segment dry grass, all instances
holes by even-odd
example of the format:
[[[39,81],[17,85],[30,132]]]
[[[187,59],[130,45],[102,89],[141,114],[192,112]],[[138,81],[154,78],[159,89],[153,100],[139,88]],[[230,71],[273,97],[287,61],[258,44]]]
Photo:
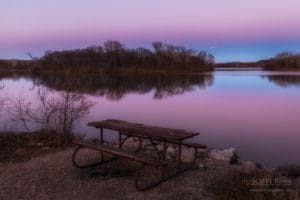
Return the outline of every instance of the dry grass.
[[[0,133],[0,162],[17,161],[24,161],[29,159],[34,156],[38,155],[42,153],[47,152],[54,150],[58,148],[63,148],[70,145],[72,139],[71,137],[67,138],[54,132],[37,131],[39,132],[25,133],[10,133],[8,132],[4,133]]]

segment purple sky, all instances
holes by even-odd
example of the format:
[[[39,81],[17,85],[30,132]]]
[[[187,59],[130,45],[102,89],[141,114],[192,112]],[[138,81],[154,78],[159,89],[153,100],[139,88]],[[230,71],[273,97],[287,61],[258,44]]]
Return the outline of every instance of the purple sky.
[[[294,0],[184,0],[118,0],[89,0],[85,1],[81,0],[8,0],[0,2],[0,58],[26,58],[25,52],[31,52],[37,56],[42,55],[45,50],[82,48],[94,44],[99,44],[108,39],[120,40],[130,47],[144,46],[149,47],[152,41],[160,40],[201,50],[207,50],[216,56],[217,61],[247,60],[255,60],[272,56],[277,52],[287,50],[300,51],[300,0]]]

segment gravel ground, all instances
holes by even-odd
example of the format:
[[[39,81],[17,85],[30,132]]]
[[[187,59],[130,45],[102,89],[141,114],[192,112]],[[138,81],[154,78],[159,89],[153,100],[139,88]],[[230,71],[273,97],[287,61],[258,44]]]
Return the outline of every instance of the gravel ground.
[[[170,199],[174,200],[195,199],[207,200],[216,199],[253,199],[248,197],[242,193],[240,198],[233,198],[230,193],[225,198],[221,198],[223,191],[228,191],[228,185],[232,183],[229,177],[234,174],[241,168],[237,165],[230,165],[220,161],[206,159],[200,160],[197,166],[201,166],[183,173],[161,184],[153,189],[143,192],[138,191],[134,186],[134,173],[137,165],[132,162],[121,159],[97,168],[84,170],[75,168],[72,164],[71,158],[74,148],[70,147],[64,150],[51,152],[32,158],[29,160],[20,162],[0,163],[0,200],[13,200],[22,199],[27,200],[40,199],[44,200],[51,199],[70,199],[74,200],[79,199],[101,199],[114,199],[118,200],[127,199],[146,199],[161,200]],[[87,150],[80,156],[86,160],[94,160],[96,154]],[[208,187],[214,188],[217,193],[213,193]],[[225,181],[220,187],[217,182]],[[267,199],[254,197],[254,199]]]
[[[44,199],[42,200],[51,199],[213,199],[213,195],[204,191],[203,185],[209,177],[207,175],[209,174],[207,170],[190,170],[161,184],[156,188],[143,192],[138,191],[134,186],[134,181],[133,172],[129,170],[121,170],[126,173],[119,173],[116,177],[102,176],[97,176],[97,173],[91,173],[92,170],[81,170],[74,167],[71,162],[72,153],[74,149],[71,147],[65,150],[35,157],[28,161],[15,163],[0,163],[0,200],[23,199]],[[113,161],[115,167],[128,168],[126,160]],[[113,164],[107,164],[108,168]]]

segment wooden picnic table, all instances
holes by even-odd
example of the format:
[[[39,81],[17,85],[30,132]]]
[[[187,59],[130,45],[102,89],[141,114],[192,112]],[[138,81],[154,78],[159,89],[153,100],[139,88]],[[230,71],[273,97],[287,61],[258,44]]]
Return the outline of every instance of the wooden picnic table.
[[[174,129],[161,127],[146,125],[138,123],[132,123],[130,122],[113,119],[109,119],[107,120],[96,122],[90,122],[89,121],[88,126],[92,126],[96,128],[102,128],[107,129],[129,133],[138,137],[150,137],[154,139],[168,140],[171,141],[182,140],[193,137],[199,134],[200,133],[185,131],[187,130]]]
[[[149,165],[158,167],[162,167],[162,179],[158,184],[163,181],[180,173],[188,169],[194,165],[196,159],[197,153],[197,148],[206,148],[206,146],[200,144],[187,142],[185,140],[193,137],[198,135],[200,133],[177,129],[168,128],[146,125],[138,123],[134,123],[113,119],[109,119],[107,120],[94,122],[90,122],[86,125],[100,129],[100,145],[92,145],[81,141],[77,141],[73,142],[79,146],[75,151],[72,158],[74,165],[80,168],[89,167],[108,162],[103,160],[104,156],[102,154],[107,153],[117,156],[133,160],[139,162],[143,164],[142,169],[145,165]],[[80,148],[88,148],[101,151],[101,163],[95,163],[91,165],[83,166],[78,165],[75,160],[75,157]],[[166,152],[168,143],[179,146],[178,147],[177,168],[177,172],[171,176],[166,177],[165,172],[167,164],[166,159]],[[119,148],[113,148],[110,146],[104,145],[104,129],[107,129],[117,131],[119,135]],[[182,168],[181,157],[182,150],[182,146],[185,146],[194,148],[195,152],[193,163],[187,168]],[[137,153],[141,148],[143,140],[149,140],[157,154],[158,158],[154,159],[143,156],[138,155]],[[131,137],[139,138],[139,145],[138,149],[134,152],[129,152],[122,149],[122,147],[126,140]],[[155,141],[163,142],[163,153],[162,157],[156,146]],[[156,184],[145,187],[140,187],[137,183],[137,178],[135,181],[137,189],[142,190],[147,189],[152,187]]]

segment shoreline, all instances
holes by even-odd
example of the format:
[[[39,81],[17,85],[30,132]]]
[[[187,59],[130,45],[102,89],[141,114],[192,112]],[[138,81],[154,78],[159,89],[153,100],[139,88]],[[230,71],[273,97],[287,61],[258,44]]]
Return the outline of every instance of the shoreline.
[[[32,158],[40,155],[40,153],[45,153],[52,152],[48,150],[59,151],[69,147],[74,146],[72,143],[72,138],[65,140],[64,136],[55,132],[51,132],[40,130],[42,131],[18,133],[12,132],[0,132],[0,163],[11,162],[22,162]],[[255,165],[259,168],[274,169],[284,166],[296,165],[298,164],[290,164],[284,165],[270,166],[264,165],[253,160],[241,160],[238,153],[234,147],[223,149],[212,148],[208,147],[207,149],[199,149],[198,154],[202,157],[207,157],[218,160],[224,161],[230,164],[240,164],[244,162],[253,163],[250,165]],[[133,139],[127,141],[124,145],[134,149],[134,148],[138,146],[138,141]],[[81,135],[75,135],[76,140],[84,140]],[[153,148],[147,149],[148,144],[146,141],[146,145],[142,148],[147,151]],[[157,147],[158,149],[162,149],[162,144],[158,142]],[[96,140],[92,138],[88,138],[88,141],[95,142]],[[110,141],[110,145],[118,145],[115,143]],[[190,151],[186,151],[186,155],[189,156]],[[169,143],[169,147],[173,147],[175,146]],[[176,149],[171,149],[171,152],[176,151]],[[3,156],[5,154],[9,155],[9,157]],[[169,156],[174,157],[174,154]]]

